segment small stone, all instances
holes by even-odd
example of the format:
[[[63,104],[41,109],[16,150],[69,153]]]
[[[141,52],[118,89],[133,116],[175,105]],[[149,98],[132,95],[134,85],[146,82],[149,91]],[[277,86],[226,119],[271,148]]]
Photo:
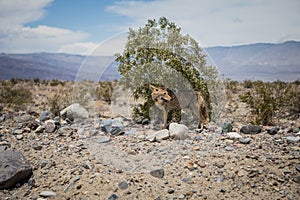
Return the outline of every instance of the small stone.
[[[44,168],[48,163],[48,161],[44,160],[41,162],[41,168]]]
[[[233,127],[231,122],[224,122],[222,126],[222,132],[223,134],[228,133],[232,131]]]
[[[248,144],[253,140],[250,138],[239,138],[239,142],[242,144]]]
[[[150,122],[150,120],[148,119],[143,119],[141,123],[143,125],[148,125]]]
[[[295,167],[298,172],[300,172],[300,165],[296,165],[296,167]]]
[[[31,147],[35,150],[40,151],[42,148],[42,146],[37,144],[35,144]]]
[[[206,163],[202,161],[198,161],[197,163],[199,167],[200,166],[202,168],[204,168],[208,165]]]
[[[163,130],[158,131],[154,133],[155,135],[156,140],[161,141],[159,140],[164,140],[169,138],[169,131],[167,129],[163,129]]]
[[[123,181],[119,183],[118,186],[120,189],[125,190],[128,188],[128,183],[125,181]]]
[[[233,139],[238,139],[243,137],[238,133],[234,132],[233,132],[227,132],[226,134],[228,138]]]
[[[22,140],[23,139],[23,135],[18,135],[16,136],[17,140]]]
[[[47,120],[45,123],[45,132],[49,133],[53,133],[56,129],[56,125],[54,120]]]
[[[234,149],[234,148],[230,146],[226,146],[224,149],[227,151],[233,151]]]
[[[271,134],[269,135],[274,135],[278,133],[279,129],[278,127],[273,127],[268,129],[267,128],[267,133]]]
[[[110,137],[106,136],[96,136],[95,138],[94,136],[92,140],[98,143],[105,143],[110,141]]]
[[[197,135],[194,140],[197,141],[198,141],[202,140],[201,136]]]
[[[58,135],[61,136],[71,136],[73,133],[73,129],[69,126],[62,126],[64,127],[60,127],[58,130]]]
[[[225,193],[226,191],[227,190],[223,188],[219,191],[222,193]]]
[[[159,178],[163,178],[164,176],[164,169],[156,169],[158,170],[154,170],[150,172],[150,176],[151,175],[154,177]]]
[[[56,193],[51,191],[42,191],[40,194],[40,196],[45,197],[52,197],[56,196]]]
[[[293,181],[296,183],[300,184],[300,176],[295,176],[294,178],[293,176]]]
[[[183,194],[179,194],[181,195],[177,198],[182,199],[186,198],[185,197],[185,195]]]
[[[261,128],[260,126],[252,125],[246,125],[248,126],[243,126],[240,130],[241,133],[248,134],[257,134],[261,132]]]
[[[111,194],[113,195],[109,195],[111,196],[107,199],[110,200],[114,200],[118,199],[118,196],[115,194]]]
[[[50,120],[48,119],[53,119],[55,117],[53,113],[48,111],[46,111],[42,112],[42,114],[40,116],[39,120],[41,121]]]
[[[287,136],[286,139],[288,142],[299,142],[300,140],[300,136],[294,137],[296,136]]]
[[[24,133],[24,130],[22,129],[18,129],[14,130],[14,133],[12,134],[19,135]]]
[[[175,192],[174,188],[169,188],[167,192],[169,194],[173,194]]]

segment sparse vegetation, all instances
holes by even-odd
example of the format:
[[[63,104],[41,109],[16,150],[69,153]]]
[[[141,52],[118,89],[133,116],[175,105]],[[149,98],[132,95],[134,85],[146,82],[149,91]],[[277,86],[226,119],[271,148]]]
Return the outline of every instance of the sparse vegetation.
[[[252,122],[256,124],[263,125],[269,125],[275,122],[274,121],[275,117],[290,117],[292,118],[299,117],[300,111],[300,93],[299,95],[300,87],[295,83],[290,83],[279,81],[274,82],[252,81],[246,80],[243,84],[246,91],[240,97],[241,101],[247,103],[250,109],[252,116]]]
[[[18,80],[14,79],[15,80],[5,81],[1,82],[0,89],[0,103],[2,103],[9,107],[11,107],[17,109],[24,109],[26,106],[27,105],[32,102],[32,94],[30,90],[22,85],[23,84],[18,84]]]

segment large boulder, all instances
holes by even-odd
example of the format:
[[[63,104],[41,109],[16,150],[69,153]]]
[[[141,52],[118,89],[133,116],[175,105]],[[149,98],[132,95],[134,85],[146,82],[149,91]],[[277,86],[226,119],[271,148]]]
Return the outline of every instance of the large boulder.
[[[0,152],[0,189],[8,189],[14,187],[17,183],[21,183],[25,181],[29,178],[32,173],[32,168],[27,160],[20,152],[10,150],[7,150]]]
[[[82,119],[86,119],[89,118],[89,114],[87,110],[82,106],[78,103],[74,103],[61,111],[60,114],[62,116],[64,116],[71,120],[78,119],[78,118]]]

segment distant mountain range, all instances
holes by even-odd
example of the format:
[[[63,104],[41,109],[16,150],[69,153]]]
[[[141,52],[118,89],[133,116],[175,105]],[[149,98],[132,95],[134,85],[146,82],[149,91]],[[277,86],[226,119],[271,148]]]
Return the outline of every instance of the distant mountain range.
[[[300,79],[300,42],[292,41],[276,44],[262,43],[228,47],[210,47],[204,49],[208,56],[208,63],[216,65],[225,78],[230,78],[234,80],[256,79],[268,81],[280,80],[287,81],[292,81]],[[117,70],[118,66],[113,60],[113,56],[90,56],[74,55],[62,53],[42,53],[20,54],[10,54],[2,53],[0,56],[0,79],[5,80],[13,78],[38,78],[48,80],[54,79],[63,80],[92,80],[96,81],[103,80],[114,80],[120,77]]]

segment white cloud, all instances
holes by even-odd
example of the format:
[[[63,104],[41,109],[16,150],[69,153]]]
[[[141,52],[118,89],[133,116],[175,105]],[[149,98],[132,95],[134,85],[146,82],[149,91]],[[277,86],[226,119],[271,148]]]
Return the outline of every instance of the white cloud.
[[[1,52],[16,53],[23,53],[47,51],[55,52],[65,48],[67,50],[68,45],[74,44],[81,42],[88,37],[88,34],[83,32],[42,25],[35,27],[26,26],[27,23],[41,19],[45,14],[44,8],[50,4],[51,4],[52,0],[26,0],[28,1],[20,0],[10,0],[8,1],[0,1],[0,42]]]
[[[167,17],[170,21],[174,21],[182,29],[184,33],[188,33],[205,46],[224,45],[230,45],[257,42],[282,42],[283,40],[296,39],[300,39],[300,26],[297,25],[300,17],[299,11],[300,7],[300,0],[289,0],[285,1],[279,0],[264,0],[266,1],[254,0],[250,1],[246,0],[234,0],[230,1],[212,0],[208,1],[204,0],[155,0],[146,2],[136,1],[120,1],[115,3],[107,8],[108,11],[131,18],[133,22],[127,26],[134,27],[139,27],[144,25],[147,19],[158,18],[162,16]]]
[[[96,43],[88,42],[82,43],[84,42],[78,42],[80,43],[75,43],[64,45],[59,49],[59,52],[67,52],[72,54],[76,54],[87,55],[94,49],[98,46],[97,45]]]

